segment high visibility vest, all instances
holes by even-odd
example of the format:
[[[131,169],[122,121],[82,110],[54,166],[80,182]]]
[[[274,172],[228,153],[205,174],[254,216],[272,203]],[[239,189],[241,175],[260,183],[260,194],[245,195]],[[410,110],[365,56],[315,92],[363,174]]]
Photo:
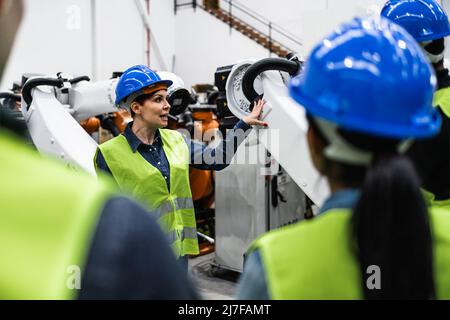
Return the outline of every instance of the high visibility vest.
[[[450,199],[440,200],[436,200],[434,194],[424,189],[421,189],[421,192],[427,206],[428,207],[437,207],[449,210],[449,214],[450,212]]]
[[[333,209],[322,214],[314,219],[301,222],[263,235],[252,244],[249,251],[257,250],[261,256],[270,297],[276,299],[363,299],[363,286],[359,262],[353,250],[351,235],[351,211],[343,209]],[[450,215],[448,211],[437,208],[433,208],[430,213],[430,219],[433,237],[434,273],[435,291],[437,299],[450,299],[450,243]]]
[[[189,181],[189,150],[184,139],[181,134],[173,130],[159,129],[163,144],[163,148],[170,165],[170,192],[166,182],[160,171],[143,158],[139,152],[133,152],[125,136],[120,135],[102,144],[99,148],[113,176],[120,188],[132,195],[143,203],[156,217],[161,227],[167,236],[176,256],[182,256],[188,254],[199,254],[195,215]]]
[[[5,133],[0,133],[0,140],[0,299],[71,299],[77,297],[79,286],[95,229],[106,199],[113,194],[113,188],[86,175],[75,175],[67,168],[51,160],[45,159],[37,153]]]
[[[448,236],[450,225],[450,221],[448,217],[450,217],[450,199],[442,200],[435,200],[435,195],[423,189],[421,189],[423,196],[431,214],[431,222],[434,230],[434,238],[433,236],[435,257],[439,257],[434,260],[435,265],[434,266],[435,270],[442,270],[450,265],[450,259],[448,251],[450,246],[448,246],[449,240]],[[450,288],[443,286],[437,286],[440,291],[438,297],[443,297],[443,299],[450,299]],[[450,282],[450,272],[445,273],[439,272],[439,278],[441,283],[445,284]]]
[[[441,107],[440,108],[446,116],[450,118],[450,87],[448,87],[436,91],[434,97],[433,101],[433,105],[437,106]]]

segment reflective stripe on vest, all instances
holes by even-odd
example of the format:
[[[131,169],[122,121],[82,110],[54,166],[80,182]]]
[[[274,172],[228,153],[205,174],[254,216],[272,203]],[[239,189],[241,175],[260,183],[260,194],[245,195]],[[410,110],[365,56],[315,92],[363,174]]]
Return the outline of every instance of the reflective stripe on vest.
[[[255,240],[249,251],[259,250],[264,268],[270,297],[274,299],[363,299],[362,280],[359,263],[351,247],[351,211],[343,209],[334,209],[326,212],[311,220],[303,221],[293,225],[270,232]],[[450,299],[450,243],[450,210],[442,208],[431,208],[430,219],[433,238],[434,276],[436,295],[437,299]]]
[[[188,228],[186,227],[181,230],[174,230],[168,234],[168,238],[171,244],[179,239],[182,241],[185,239],[197,239],[197,229],[195,228]]]
[[[192,230],[196,230],[195,215],[189,181],[189,150],[184,139],[181,134],[173,130],[159,129],[163,144],[163,148],[170,165],[170,192],[167,188],[167,184],[160,171],[143,158],[139,152],[133,152],[125,136],[120,135],[99,146],[103,156],[117,183],[123,190],[128,192],[143,203],[157,219],[161,227],[166,234],[176,255],[181,256],[188,254],[199,254],[198,243],[196,232],[194,238]]]
[[[41,155],[4,134],[0,134],[0,174],[2,178],[0,182],[0,299],[72,299],[78,296],[77,284],[80,284],[93,235],[105,202],[114,192],[112,187],[99,182],[84,174],[77,175],[57,162],[47,159],[43,159]]]
[[[154,213],[156,218],[159,219],[163,217],[164,215],[169,214],[173,211],[173,206],[172,202],[168,201],[163,201],[157,209],[152,210],[152,213]],[[177,198],[173,200],[176,208],[176,210],[189,209],[194,209],[194,206],[192,198]]]

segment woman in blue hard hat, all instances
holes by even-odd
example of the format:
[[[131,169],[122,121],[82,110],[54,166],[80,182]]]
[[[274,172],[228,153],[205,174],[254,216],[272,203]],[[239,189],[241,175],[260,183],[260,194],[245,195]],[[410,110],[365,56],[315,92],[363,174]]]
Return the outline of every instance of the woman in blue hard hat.
[[[214,150],[189,140],[176,131],[163,129],[168,123],[170,106],[167,100],[167,89],[173,82],[169,80],[162,80],[157,73],[142,65],[129,68],[120,78],[116,88],[116,105],[129,109],[134,120],[127,127],[123,134],[99,146],[95,159],[96,168],[111,174],[121,188],[128,190],[154,212],[177,257],[199,254],[195,217],[189,181],[189,166],[191,162],[195,168],[206,170],[221,170],[228,165],[227,160],[231,160],[230,153],[234,154],[238,146],[249,132],[252,125],[268,126],[259,119],[264,103],[260,101],[249,116],[236,124],[235,128],[228,133],[226,138]],[[187,259],[181,259],[187,269]]]
[[[317,217],[264,235],[255,241],[250,249],[238,292],[238,299],[383,299],[401,298],[422,299],[450,298],[450,281],[447,276],[450,265],[450,234],[440,226],[450,224],[450,215],[434,215],[430,218],[419,188],[419,181],[409,160],[401,155],[410,139],[431,137],[439,131],[441,118],[431,104],[436,78],[420,48],[404,29],[386,19],[379,17],[365,20],[355,19],[341,26],[314,48],[301,75],[294,78],[290,86],[291,97],[304,107],[310,125],[307,134],[313,164],[328,180],[332,194],[325,202]]]
[[[413,144],[408,152],[416,167],[421,178],[425,196],[429,205],[442,207],[450,205],[450,79],[449,70],[444,67],[445,38],[450,34],[450,23],[447,15],[441,6],[434,0],[399,0],[387,2],[381,11],[381,15],[404,27],[422,47],[432,65],[437,77],[437,91],[435,92],[434,103],[443,119],[441,131],[436,137],[423,141],[417,141]]]

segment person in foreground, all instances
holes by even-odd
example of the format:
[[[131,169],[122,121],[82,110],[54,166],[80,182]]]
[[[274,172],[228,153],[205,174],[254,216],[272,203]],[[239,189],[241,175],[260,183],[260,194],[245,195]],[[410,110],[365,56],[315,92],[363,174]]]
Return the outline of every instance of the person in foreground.
[[[309,125],[307,136],[312,160],[315,166],[328,180],[332,194],[322,206],[319,215],[313,219],[267,233],[256,240],[248,251],[247,260],[237,293],[239,299],[450,299],[450,233],[444,228],[450,224],[450,216],[434,212],[429,213],[420,189],[420,183],[411,162],[403,155],[412,139],[421,139],[437,135],[442,119],[432,105],[436,77],[424,54],[413,38],[401,27],[382,17],[366,19],[355,19],[340,26],[313,49],[303,72],[291,81],[290,94],[305,110]]]
[[[197,295],[172,253],[163,233],[156,222],[144,208],[120,194],[109,180],[98,181],[87,175],[77,175],[58,162],[43,158],[35,150],[31,150],[20,138],[12,133],[14,128],[1,125],[0,133],[0,299],[196,299]],[[21,0],[0,0],[0,79],[21,20],[23,7]],[[1,121],[1,123],[13,126],[14,121]],[[0,109],[0,119],[8,116],[2,114]]]

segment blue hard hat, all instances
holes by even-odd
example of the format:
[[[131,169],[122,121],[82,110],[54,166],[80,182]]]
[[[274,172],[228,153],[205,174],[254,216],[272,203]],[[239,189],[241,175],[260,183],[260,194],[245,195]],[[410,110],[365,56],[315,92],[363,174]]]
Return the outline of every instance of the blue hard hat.
[[[118,82],[115,90],[116,96],[115,104],[118,105],[127,97],[134,93],[160,84],[164,85],[168,88],[172,85],[172,81],[168,80],[162,80],[158,74],[146,66],[144,65],[137,65],[128,69],[123,73]]]
[[[446,36],[450,35],[450,25],[447,14],[439,4],[434,0],[389,0],[384,6],[380,14],[405,28],[418,42],[430,41],[446,37]]]
[[[356,18],[347,24],[343,24],[314,48],[301,73],[290,81],[290,95],[311,114],[334,123],[343,128],[373,135],[395,138],[415,138],[431,136],[439,132],[441,119],[437,111],[432,105],[433,95],[436,83],[435,74],[418,44],[403,28],[382,17],[364,19]]]

